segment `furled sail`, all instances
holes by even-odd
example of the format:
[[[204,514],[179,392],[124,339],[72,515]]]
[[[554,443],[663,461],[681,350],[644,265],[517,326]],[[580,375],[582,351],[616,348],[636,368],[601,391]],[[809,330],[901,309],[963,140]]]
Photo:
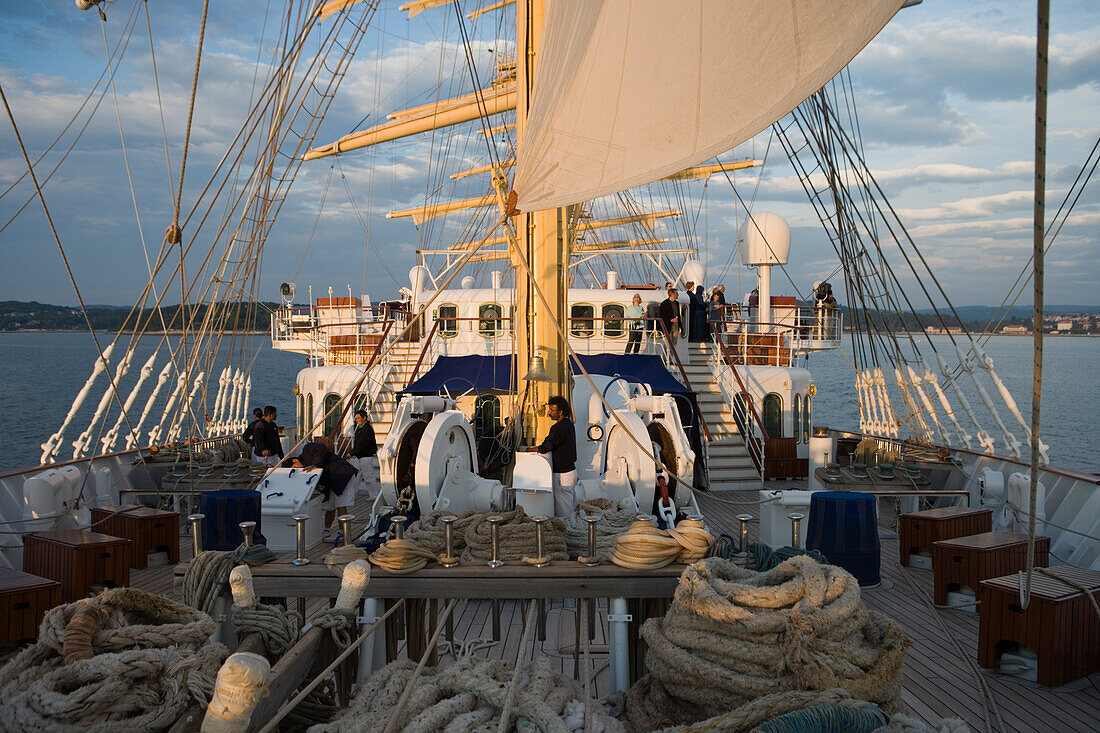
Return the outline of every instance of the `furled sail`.
[[[657,180],[729,150],[782,117],[841,70],[891,19],[905,0],[695,0],[669,3],[652,0],[552,0],[547,7],[530,108],[519,150],[514,185],[519,210],[534,211],[575,203]]]

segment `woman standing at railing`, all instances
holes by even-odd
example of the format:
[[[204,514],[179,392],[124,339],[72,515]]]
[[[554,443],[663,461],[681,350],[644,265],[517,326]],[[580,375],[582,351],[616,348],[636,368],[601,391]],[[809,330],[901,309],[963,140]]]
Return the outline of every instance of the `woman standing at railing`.
[[[628,341],[625,354],[639,353],[642,333],[644,326],[644,310],[641,304],[642,300],[640,294],[634,294],[632,304],[625,309],[624,316],[628,324]]]
[[[712,334],[719,334],[724,332],[724,323],[725,309],[724,305],[721,301],[721,295],[717,288],[712,293],[710,299],[707,304],[707,316],[710,329]]]

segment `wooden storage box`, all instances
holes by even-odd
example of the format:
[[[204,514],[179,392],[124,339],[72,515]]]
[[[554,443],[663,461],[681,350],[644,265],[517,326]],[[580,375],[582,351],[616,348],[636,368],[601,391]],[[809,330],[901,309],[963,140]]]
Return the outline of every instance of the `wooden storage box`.
[[[1057,686],[1100,670],[1100,622],[1087,596],[1079,589],[1041,573],[1034,573],[1029,606],[1025,611],[1020,604],[1018,576],[1014,575],[981,581],[980,587],[980,615],[978,659],[980,665],[987,668],[996,666],[999,646],[1006,642],[1014,642],[1030,649],[1037,654],[1037,682],[1047,686]],[[1100,572],[1069,566],[1061,566],[1048,570],[1051,574],[1070,580],[1090,590],[1094,599],[1100,600]]]
[[[945,507],[910,513],[902,514],[899,519],[899,543],[900,565],[908,566],[911,552],[921,549],[925,550],[931,554],[934,542],[983,533],[991,532],[992,512],[988,509],[961,507]]]
[[[124,587],[129,585],[132,543],[127,539],[81,530],[57,530],[24,534],[23,571],[61,582],[61,602],[66,603],[86,597],[88,587],[94,583]]]
[[[980,581],[995,578],[1024,570],[1027,563],[1027,535],[1003,532],[987,532],[933,543],[934,603],[941,605],[947,604],[947,592],[955,586],[971,588],[977,596]],[[1034,552],[1035,566],[1047,567],[1050,539],[1045,537],[1036,537]]]
[[[178,563],[180,559],[180,518],[179,513],[140,506],[121,505],[92,508],[91,513],[93,524],[107,534],[128,539],[133,543],[132,567],[139,569],[147,568],[148,563],[148,554],[160,548],[166,548],[170,562]]]
[[[46,611],[61,603],[61,584],[57,581],[6,568],[0,568],[0,645],[10,642],[36,638],[39,626]]]

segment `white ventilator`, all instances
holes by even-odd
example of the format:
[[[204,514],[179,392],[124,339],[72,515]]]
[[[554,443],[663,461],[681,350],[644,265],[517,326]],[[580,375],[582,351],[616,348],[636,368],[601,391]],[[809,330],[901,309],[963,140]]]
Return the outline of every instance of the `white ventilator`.
[[[87,397],[99,374],[106,370],[108,362],[114,347],[114,342],[106,348],[101,356],[96,358],[91,374],[73,402],[60,428],[44,443],[40,446],[43,451],[40,462],[44,464],[53,462],[59,451],[66,429]]]
[[[156,356],[155,351],[142,367],[137,381],[129,394],[117,419],[112,427],[101,441],[102,451],[104,454],[112,449],[117,439],[123,422],[128,418],[131,409],[138,396],[139,391],[152,372]]]
[[[84,456],[93,441],[92,434],[99,422],[104,416],[112,400],[115,396],[115,386],[128,371],[132,358],[133,351],[128,351],[116,367],[113,383],[109,383],[104,391],[96,410],[87,428],[72,444],[74,449],[73,458],[78,459]]]
[[[169,377],[172,365],[171,359],[164,366],[158,377],[157,382],[152,392],[149,396],[146,402],[140,417],[136,424],[132,426],[132,429],[127,438],[126,449],[136,448],[140,440],[140,434],[141,428],[149,414],[163,386],[167,381]]]
[[[240,652],[231,655],[219,670],[214,690],[200,729],[202,733],[243,733],[248,730],[252,713],[259,699],[265,696],[272,679],[271,665],[262,655],[246,652]]]

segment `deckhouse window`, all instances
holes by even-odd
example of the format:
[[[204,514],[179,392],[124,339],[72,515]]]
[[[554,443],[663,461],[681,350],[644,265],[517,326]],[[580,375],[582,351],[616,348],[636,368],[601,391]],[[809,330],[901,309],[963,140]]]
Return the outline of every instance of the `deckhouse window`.
[[[323,402],[324,415],[324,434],[331,437],[338,429],[340,421],[342,409],[340,404],[342,400],[341,395],[334,393],[326,395]]]
[[[503,309],[501,305],[494,303],[480,305],[478,310],[479,326],[479,332],[482,336],[493,337],[504,333]]]
[[[305,436],[311,436],[313,432],[314,421],[313,404],[313,398],[312,393],[307,393],[305,402],[306,406],[305,411],[304,423],[306,427]]]
[[[587,338],[592,336],[594,332],[594,326],[595,310],[594,306],[585,304],[577,304],[572,306],[570,310],[571,330],[572,335],[582,338]]]
[[[298,439],[302,438],[306,433],[307,418],[306,417],[305,399],[304,395],[299,394],[297,401],[297,415]]]
[[[617,338],[624,335],[624,325],[623,321],[625,313],[624,307],[619,304],[605,304],[602,308],[601,315],[603,319],[603,332],[606,337]]]
[[[808,443],[811,433],[811,399],[810,395],[807,395],[804,400],[802,429],[804,442]]]
[[[794,435],[796,443],[801,442],[802,430],[801,431],[802,419],[802,402],[801,395],[795,393],[793,400],[793,415]]]
[[[441,336],[446,337],[452,337],[457,335],[458,329],[458,321],[457,323],[458,310],[457,306],[453,304],[443,304],[437,309],[438,327]]]
[[[495,436],[501,430],[501,405],[499,397],[492,395],[482,395],[477,398],[474,417],[475,437],[479,440],[484,437]]]
[[[781,396],[775,393],[769,393],[764,398],[762,404],[762,419],[765,431],[769,437],[774,438],[783,437],[783,408]]]

